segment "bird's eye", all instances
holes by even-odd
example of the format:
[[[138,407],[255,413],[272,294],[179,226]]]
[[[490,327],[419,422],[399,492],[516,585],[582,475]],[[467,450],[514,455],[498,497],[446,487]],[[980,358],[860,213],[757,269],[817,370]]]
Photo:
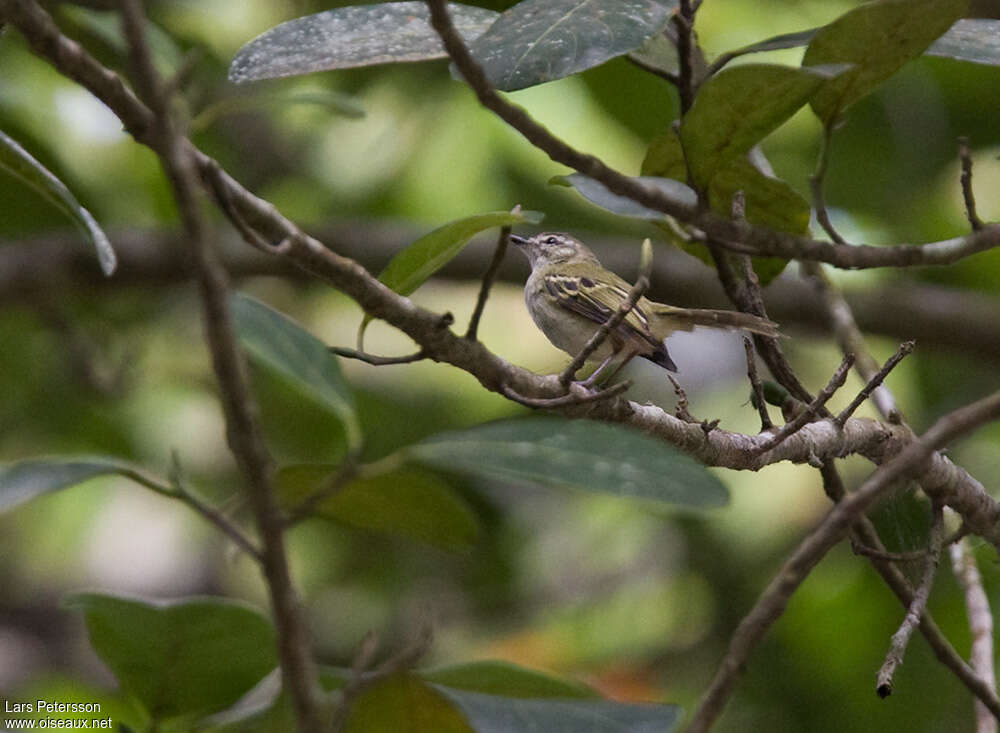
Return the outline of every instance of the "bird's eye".
[[[545,238],[544,243],[549,245],[553,245],[557,243],[557,241],[556,237],[552,236]]]

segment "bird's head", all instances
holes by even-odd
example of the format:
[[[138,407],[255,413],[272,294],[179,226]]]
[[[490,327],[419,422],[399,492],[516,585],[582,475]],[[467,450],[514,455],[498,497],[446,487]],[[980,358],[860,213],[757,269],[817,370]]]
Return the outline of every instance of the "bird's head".
[[[528,238],[510,234],[509,240],[520,248],[528,258],[533,269],[539,266],[554,264],[563,264],[569,262],[592,260],[596,262],[596,258],[589,248],[577,239],[565,233],[544,232]]]

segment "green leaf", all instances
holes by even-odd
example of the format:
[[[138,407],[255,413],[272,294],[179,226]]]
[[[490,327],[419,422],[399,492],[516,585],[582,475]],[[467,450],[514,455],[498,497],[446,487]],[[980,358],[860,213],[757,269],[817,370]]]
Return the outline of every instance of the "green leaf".
[[[680,720],[681,709],[675,705],[623,703],[606,700],[513,698],[442,687],[438,687],[441,693],[460,709],[476,733],[509,733],[513,731],[544,731],[548,733],[577,733],[582,730],[591,733],[670,733]]]
[[[271,78],[293,76],[312,72],[398,62],[410,62],[441,58],[446,56],[439,37],[429,23],[429,13],[425,2],[409,1],[343,7],[303,17],[281,24],[252,40],[239,50],[229,69],[229,79],[236,83]],[[449,9],[455,27],[467,43],[487,30],[499,15],[493,11],[449,2]]]
[[[813,28],[775,36],[750,44],[732,51],[727,54],[734,57],[754,53],[794,48],[808,44],[821,28]]]
[[[724,70],[709,79],[700,89],[689,111],[682,120],[680,135],[692,181],[696,187],[707,188],[714,175],[730,160],[745,155],[750,149],[794,114],[831,76],[833,70],[762,64],[747,64]]]
[[[87,236],[95,248],[102,271],[109,276],[114,272],[117,264],[117,258],[108,238],[90,212],[82,206],[65,184],[14,140],[0,130],[0,167],[37,191],[72,219]]]
[[[476,215],[451,222],[420,238],[395,255],[379,276],[379,280],[394,291],[403,295],[409,295],[459,253],[475,235],[490,228],[508,226],[524,223],[539,224],[544,214],[530,211],[508,212],[499,211]],[[366,314],[359,329],[358,340],[360,344],[366,327],[372,318]]]
[[[784,181],[766,175],[759,170],[745,157],[738,157],[726,162],[709,183],[708,197],[712,210],[724,217],[731,217],[733,195],[738,191],[744,191],[747,220],[753,224],[796,234],[805,234],[808,230],[811,209],[809,203]],[[684,156],[677,134],[671,130],[651,142],[641,168],[643,175],[682,177],[686,175]],[[762,285],[766,285],[783,271],[788,261],[778,258],[752,258],[754,268]],[[678,246],[711,266],[714,262],[704,244],[696,241],[678,241]]]
[[[569,76],[640,48],[649,39],[663,30],[669,21],[677,3],[663,0],[523,0],[502,14],[490,28],[470,45],[470,51],[480,63],[492,84],[502,91],[512,91]]]
[[[448,481],[434,472],[418,466],[398,465],[381,470],[376,465],[363,467],[361,476],[349,482],[318,505],[315,511],[317,515],[359,528],[406,537],[451,550],[465,549],[474,543],[478,534],[477,518],[467,504],[452,488]],[[298,465],[282,468],[278,473],[279,499],[284,508],[290,509],[328,484],[335,472],[326,465]]]
[[[140,701],[153,719],[159,721],[181,715],[201,715],[230,705],[265,676],[276,664],[274,631],[269,621],[260,613],[247,605],[220,598],[193,598],[169,601],[155,601],[93,593],[72,595],[66,602],[67,606],[83,612],[92,646],[116,676],[123,690]]]
[[[487,423],[467,430],[442,433],[407,448],[404,452],[417,461],[447,471],[455,471],[477,478],[551,487],[567,487],[698,507],[721,506],[729,500],[726,487],[702,465],[668,444],[626,427],[584,420],[573,421],[556,418],[526,418]]]
[[[451,702],[431,686],[412,675],[399,673],[374,686],[358,698],[352,707],[346,727],[346,733],[385,733],[392,731],[411,733],[478,733],[479,729],[470,727]]]
[[[628,217],[654,220],[661,220],[665,217],[664,213],[646,207],[630,198],[616,194],[610,191],[601,183],[582,174],[576,173],[566,176],[555,176],[548,182],[553,185],[560,185],[574,188],[590,202],[615,214]],[[641,176],[636,179],[644,185],[658,189],[676,201],[679,205],[693,207],[697,205],[697,196],[694,190],[679,180],[648,176]]]
[[[22,461],[0,467],[0,512],[9,509],[42,494],[63,489],[99,476],[117,474],[134,478],[142,476],[142,469],[136,465],[117,458],[102,456],[81,456],[77,457],[49,457]]]
[[[567,681],[504,661],[484,660],[448,666],[419,672],[421,678],[436,685],[462,690],[519,698],[598,698],[596,691],[580,683]]]
[[[360,446],[361,434],[355,410],[353,393],[341,373],[337,359],[324,344],[287,317],[257,300],[236,292],[231,298],[231,307],[239,339],[251,358],[282,377],[304,394],[339,417],[344,426],[349,450],[353,451]]]
[[[818,32],[809,44],[803,59],[803,66],[840,63],[852,64],[853,68],[826,83],[810,102],[814,112],[827,124],[854,102],[866,95],[895,73],[908,61],[920,55],[965,12],[968,0],[878,0],[854,8]]]
[[[996,66],[1000,65],[1000,20],[983,18],[964,18],[957,21],[944,35],[939,38],[927,49],[926,54],[980,64]]]
[[[962,18],[957,21],[924,52],[925,55],[949,58],[966,62],[988,65],[1000,65],[1000,20],[989,18]],[[790,48],[807,45],[823,27],[819,27],[780,35],[738,49],[730,53],[734,56]]]
[[[640,48],[628,54],[628,57],[645,67],[657,70],[666,74],[673,74],[679,72],[679,59],[676,45],[662,33],[657,33],[647,40]]]

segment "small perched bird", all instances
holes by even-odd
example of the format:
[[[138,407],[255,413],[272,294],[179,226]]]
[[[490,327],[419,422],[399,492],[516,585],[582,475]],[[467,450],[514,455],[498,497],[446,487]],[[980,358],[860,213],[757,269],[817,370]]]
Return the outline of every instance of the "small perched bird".
[[[532,269],[525,288],[526,305],[535,323],[554,345],[572,356],[579,354],[592,336],[627,300],[631,287],[626,281],[603,267],[590,249],[577,239],[565,233],[541,233],[529,238],[512,235],[508,239],[528,256]],[[642,296],[623,321],[609,333],[608,338],[590,357],[603,362],[585,383],[591,384],[599,373],[617,356],[622,359],[615,372],[635,356],[640,356],[670,371],[678,371],[664,344],[664,339],[676,330],[690,331],[696,326],[746,330],[772,337],[778,336],[777,325],[766,319],[735,311],[681,308],[654,302]]]

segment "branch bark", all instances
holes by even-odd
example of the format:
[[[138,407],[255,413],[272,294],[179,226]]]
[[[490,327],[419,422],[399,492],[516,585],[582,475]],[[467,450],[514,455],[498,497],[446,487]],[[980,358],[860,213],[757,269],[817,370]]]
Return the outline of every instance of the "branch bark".
[[[799,545],[786,561],[734,633],[729,648],[687,729],[687,733],[706,733],[719,716],[744,669],[750,654],[786,607],[790,597],[823,556],[844,537],[851,526],[876,500],[900,480],[923,467],[939,447],[987,422],[1000,418],[1000,391],[977,402],[959,409],[940,419],[921,437],[913,441],[893,459],[877,469],[861,487],[834,506],[821,522]]]
[[[298,728],[302,733],[321,733],[324,729],[318,672],[312,656],[304,614],[292,583],[285,545],[283,519],[276,497],[272,461],[258,424],[256,403],[250,390],[247,364],[237,342],[233,320],[228,304],[229,279],[207,236],[197,191],[200,187],[189,147],[173,123],[168,95],[153,66],[145,37],[145,19],[138,0],[121,0],[123,23],[137,80],[155,116],[155,125],[147,130],[171,186],[187,238],[202,303],[206,337],[221,395],[228,444],[242,473],[248,497],[261,538],[260,562],[266,579],[276,627],[283,683],[295,709]]]
[[[451,364],[475,376],[485,388],[500,393],[502,385],[528,398],[545,399],[564,395],[556,376],[541,377],[515,366],[488,351],[482,344],[464,339],[442,326],[442,317],[389,290],[358,263],[332,251],[282,215],[272,204],[253,195],[186,139],[181,142],[204,179],[211,177],[222,187],[243,221],[274,245],[275,257],[317,276],[353,298],[366,312],[386,321],[415,340],[429,358]],[[781,460],[804,463],[858,453],[877,463],[883,463],[911,443],[914,436],[907,430],[853,417],[840,431],[827,419],[806,426],[779,446],[755,457],[754,448],[769,436],[749,436],[716,429],[707,434],[699,426],[684,422],[652,405],[639,405],[618,397],[589,403],[568,405],[556,410],[562,415],[624,423],[672,443],[706,464],[750,471]],[[119,115],[140,141],[150,144],[151,113],[114,73],[99,64],[77,44],[61,35],[47,14],[32,0],[0,0],[0,10],[28,39],[33,48],[71,78],[85,86]],[[944,457],[936,454],[918,480],[930,496],[961,514],[971,530],[1000,547],[1000,505],[990,497],[976,479]]]

